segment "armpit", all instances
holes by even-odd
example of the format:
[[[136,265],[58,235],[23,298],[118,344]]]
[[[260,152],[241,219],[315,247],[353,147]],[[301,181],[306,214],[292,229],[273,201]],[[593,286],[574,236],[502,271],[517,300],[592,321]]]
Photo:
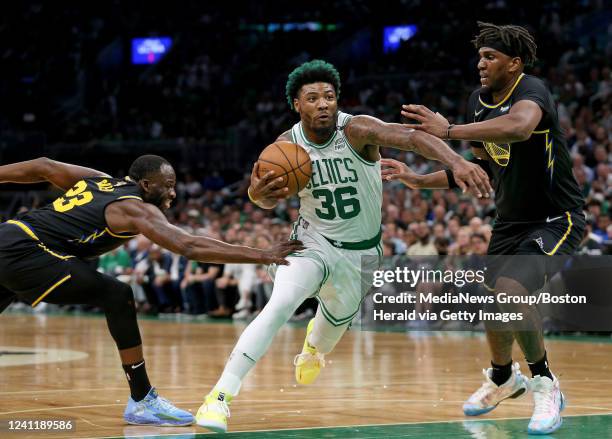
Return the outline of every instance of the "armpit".
[[[276,140],[277,141],[287,141],[291,142],[292,140],[292,139],[290,134],[291,130],[287,130],[279,136]]]

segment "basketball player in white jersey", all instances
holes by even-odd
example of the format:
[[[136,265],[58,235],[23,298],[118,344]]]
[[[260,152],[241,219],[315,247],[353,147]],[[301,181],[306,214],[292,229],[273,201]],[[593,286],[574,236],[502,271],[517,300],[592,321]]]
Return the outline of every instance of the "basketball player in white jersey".
[[[273,296],[263,310],[242,333],[218,382],[206,397],[196,416],[199,425],[217,432],[227,432],[228,405],[239,392],[243,378],[263,355],[277,332],[306,298],[316,297],[320,304],[316,316],[309,324],[302,352],[294,360],[296,380],[301,384],[312,384],[324,365],[324,356],[331,352],[358,311],[361,302],[371,283],[367,281],[367,273],[376,267],[382,254],[381,231],[382,186],[379,147],[386,146],[418,153],[430,159],[438,160],[450,167],[458,184],[480,196],[488,196],[491,190],[487,175],[480,167],[466,161],[441,140],[422,132],[406,129],[402,124],[389,124],[369,116],[354,116],[338,111],[337,100],[340,89],[340,77],[333,65],[315,59],[298,67],[289,76],[285,90],[290,107],[300,115],[300,121],[276,140],[298,143],[309,153],[312,163],[312,174],[309,184],[299,192],[300,216],[291,234],[301,240],[306,249],[288,257],[290,265],[276,268]],[[280,198],[284,198],[286,189],[278,189],[276,180],[270,173],[259,180],[256,165],[252,174],[248,197],[263,209],[273,209]],[[362,269],[362,259],[365,255],[364,262],[371,264]]]

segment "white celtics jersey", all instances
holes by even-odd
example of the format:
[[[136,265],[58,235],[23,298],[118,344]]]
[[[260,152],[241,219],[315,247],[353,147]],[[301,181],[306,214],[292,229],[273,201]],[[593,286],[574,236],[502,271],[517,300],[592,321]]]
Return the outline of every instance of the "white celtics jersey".
[[[381,226],[382,186],[380,162],[372,162],[364,159],[354,150],[340,127],[344,127],[352,116],[338,111],[337,128],[334,135],[324,144],[319,145],[307,140],[300,121],[291,128],[292,141],[302,146],[309,153],[312,164],[312,176],[307,186],[299,192],[300,202],[300,214],[316,231],[332,241],[354,243],[373,239],[379,234]]]

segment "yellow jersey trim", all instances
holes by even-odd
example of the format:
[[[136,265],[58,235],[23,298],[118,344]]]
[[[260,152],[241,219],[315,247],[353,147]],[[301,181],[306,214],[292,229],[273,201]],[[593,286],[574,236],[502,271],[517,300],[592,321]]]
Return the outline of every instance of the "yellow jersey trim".
[[[571,218],[571,216],[569,212],[565,212],[568,222],[568,227],[564,235],[550,252],[546,252],[544,249],[544,253],[550,256],[555,254],[556,253],[558,249],[566,239],[569,234],[570,234],[573,224]]]
[[[532,134],[546,134],[550,132],[550,129],[546,129],[546,130],[537,131],[533,131]]]
[[[16,225],[20,228],[29,236],[33,239],[37,241],[41,241],[40,240],[34,232],[27,225],[20,221],[14,220],[8,220],[7,223]]]
[[[75,257],[72,255],[61,255],[51,250],[47,247],[42,242],[38,244],[38,247],[45,251],[53,256],[62,260],[66,260]]]
[[[479,95],[479,101],[482,105],[486,107],[486,108],[493,109],[498,107],[508,100],[511,95],[517,86],[524,76],[523,72],[516,81],[515,83],[507,94],[498,104],[492,105],[486,104],[486,103],[482,101],[481,97]]]
[[[122,196],[117,198],[117,200],[128,199],[134,199],[142,201],[144,200],[141,197],[137,196],[128,195],[126,196]]]
[[[44,243],[40,242],[40,240],[34,232],[24,223],[20,221],[14,220],[8,220],[7,223],[16,225],[23,230],[29,237],[39,242],[38,247],[52,255],[60,259],[65,260],[69,259],[75,256],[69,255],[61,255],[49,249]]]
[[[483,283],[483,286],[487,291],[492,292],[496,292],[496,289],[495,288],[490,286],[485,283]]]
[[[105,230],[108,234],[114,237],[118,238],[122,238],[126,239],[128,238],[132,238],[139,235],[121,235],[113,233],[107,226],[105,229]]]
[[[71,275],[68,275],[63,278],[57,282],[48,289],[38,298],[33,302],[31,306],[34,307],[49,294],[58,287],[65,282],[71,278]]]

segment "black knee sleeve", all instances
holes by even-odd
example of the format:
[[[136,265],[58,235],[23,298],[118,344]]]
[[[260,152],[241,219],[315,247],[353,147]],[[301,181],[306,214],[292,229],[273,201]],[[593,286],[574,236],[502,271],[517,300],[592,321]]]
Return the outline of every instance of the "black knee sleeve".
[[[120,350],[134,347],[142,344],[138,325],[133,293],[130,286],[121,282],[117,282],[113,285],[109,286],[109,290],[105,296],[105,300],[103,304],[106,316],[108,326],[112,336]]]

